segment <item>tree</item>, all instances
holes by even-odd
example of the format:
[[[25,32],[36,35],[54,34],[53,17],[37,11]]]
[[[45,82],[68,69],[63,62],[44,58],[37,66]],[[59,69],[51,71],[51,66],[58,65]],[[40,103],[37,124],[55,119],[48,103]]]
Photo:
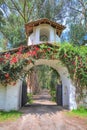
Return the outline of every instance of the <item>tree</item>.
[[[68,18],[67,16],[66,22],[69,28],[70,36],[70,41],[74,43],[74,44],[81,45],[84,41],[84,37],[87,32],[87,1],[85,0],[67,0],[67,5],[66,3],[67,7],[67,12]]]
[[[71,7],[73,6],[70,6],[72,12],[72,9],[75,14],[76,12],[76,18],[74,17],[75,20],[75,23],[81,23],[85,26],[86,32],[87,30],[87,24],[86,26],[87,22],[87,1],[85,0],[78,0],[73,2],[76,4],[72,4],[75,6]],[[73,15],[74,16],[74,13]]]
[[[18,46],[23,43],[25,42],[26,45],[26,40],[25,40],[26,38],[25,36],[24,25],[27,21],[28,23],[29,16],[30,18],[32,11],[33,13],[32,8],[32,2],[28,2],[28,0],[21,1],[7,0],[3,0],[5,1],[1,2],[0,8],[2,9],[4,16],[3,16],[5,20],[5,25],[2,25],[0,29],[0,32],[3,34],[4,38],[4,39],[8,39],[8,40],[12,45],[14,47]]]
[[[71,32],[70,30],[70,35],[71,43],[73,43],[77,45],[82,45],[83,43],[85,32],[84,26],[81,24],[71,24],[70,28]]]

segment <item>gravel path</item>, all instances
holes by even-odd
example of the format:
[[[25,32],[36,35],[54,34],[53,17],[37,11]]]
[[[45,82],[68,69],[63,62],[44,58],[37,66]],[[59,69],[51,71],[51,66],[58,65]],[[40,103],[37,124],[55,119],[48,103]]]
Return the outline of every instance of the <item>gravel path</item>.
[[[23,116],[14,122],[12,122],[0,123],[0,130],[87,130],[87,124],[86,124],[87,122],[82,119],[76,118],[72,118],[65,116],[64,112],[68,110],[66,110],[61,107],[57,106],[56,105],[54,102],[49,101],[51,100],[47,100],[51,98],[50,97],[45,91],[43,94],[44,95],[39,95],[34,97],[35,101],[33,105],[24,107],[19,111],[22,111],[23,112]]]

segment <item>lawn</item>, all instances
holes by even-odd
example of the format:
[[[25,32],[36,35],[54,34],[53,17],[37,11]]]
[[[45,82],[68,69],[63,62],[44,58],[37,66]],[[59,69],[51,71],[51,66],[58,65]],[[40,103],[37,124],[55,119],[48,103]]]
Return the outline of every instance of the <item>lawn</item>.
[[[87,117],[87,109],[83,108],[78,108],[80,109],[70,111],[69,113],[68,111],[68,115],[73,116],[83,117]]]
[[[0,122],[5,121],[9,121],[7,120],[11,121],[15,120],[21,116],[23,114],[21,112],[17,111],[10,111],[8,112],[0,111]]]

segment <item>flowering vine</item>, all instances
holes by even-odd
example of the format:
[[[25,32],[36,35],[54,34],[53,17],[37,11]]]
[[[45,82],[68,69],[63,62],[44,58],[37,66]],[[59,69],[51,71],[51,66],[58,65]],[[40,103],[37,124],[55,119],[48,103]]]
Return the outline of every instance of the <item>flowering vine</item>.
[[[1,52],[0,55],[0,83],[4,85],[12,84],[12,82],[14,86],[15,84],[17,79],[21,78],[21,77],[27,72],[23,71],[24,66],[25,66],[31,63],[34,63],[34,60],[41,59],[39,58],[50,59],[60,59],[67,67],[70,73],[71,78],[77,83],[78,83],[83,86],[86,86],[87,88],[87,48],[86,46],[82,47],[73,47],[72,45],[68,44],[61,45],[49,44],[43,43],[45,44],[41,44],[32,46],[20,46],[19,48],[15,49],[5,52]]]

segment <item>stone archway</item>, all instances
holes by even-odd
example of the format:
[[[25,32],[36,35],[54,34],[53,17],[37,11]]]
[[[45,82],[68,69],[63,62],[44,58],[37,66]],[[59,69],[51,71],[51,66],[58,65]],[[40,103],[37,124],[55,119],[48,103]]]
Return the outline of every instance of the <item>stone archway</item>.
[[[74,86],[72,81],[69,76],[68,70],[67,69],[62,63],[60,60],[51,60],[43,59],[39,59],[37,60],[36,60],[34,64],[30,64],[25,68],[23,68],[27,71],[33,67],[36,66],[41,65],[45,65],[49,66],[53,68],[59,73],[62,83],[62,95],[63,105],[65,108],[67,105],[70,110],[78,108],[77,107],[75,96],[76,94],[75,93],[76,89],[75,91],[75,86]]]

